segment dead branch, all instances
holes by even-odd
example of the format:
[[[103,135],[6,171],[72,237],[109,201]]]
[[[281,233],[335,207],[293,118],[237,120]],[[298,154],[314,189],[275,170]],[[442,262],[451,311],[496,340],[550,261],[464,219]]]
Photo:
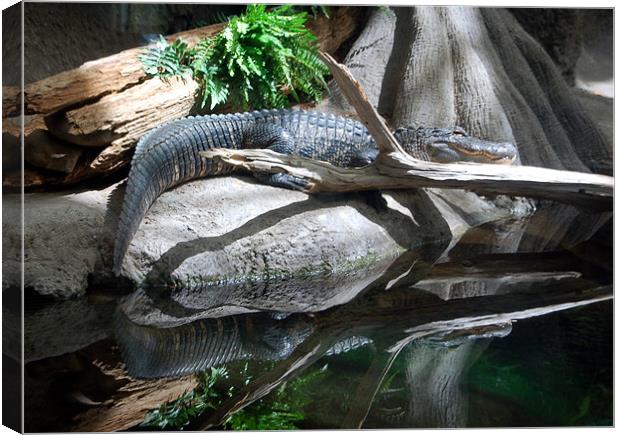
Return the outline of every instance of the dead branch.
[[[338,63],[334,60],[332,56],[321,51],[319,54],[321,58],[330,69],[334,78],[345,96],[349,102],[355,109],[361,121],[365,124],[378,146],[381,153],[398,152],[405,154],[405,152],[400,145],[384,121],[379,116],[377,111],[369,101],[367,96],[360,83],[355,79],[346,66]]]
[[[304,180],[308,183],[304,191],[308,193],[331,192],[347,192],[380,189],[408,189],[426,187],[465,189],[488,195],[530,196],[536,198],[553,200],[610,211],[613,201],[613,178],[608,176],[525,166],[515,167],[499,165],[465,163],[447,164],[424,162],[396,152],[383,155],[373,164],[363,168],[339,168],[328,163],[296,156],[282,155],[265,149],[232,150],[225,149],[214,149],[200,153],[204,157],[219,160],[227,164],[252,172],[286,173]]]

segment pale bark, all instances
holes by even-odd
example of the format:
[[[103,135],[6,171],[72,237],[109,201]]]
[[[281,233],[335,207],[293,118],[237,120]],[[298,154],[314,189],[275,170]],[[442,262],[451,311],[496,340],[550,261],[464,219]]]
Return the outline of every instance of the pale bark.
[[[322,59],[332,72],[334,79],[338,84],[340,89],[347,100],[354,108],[361,121],[363,122],[377,144],[381,153],[385,153],[394,151],[406,154],[400,145],[388,127],[385,121],[380,118],[376,110],[368,98],[361,85],[344,65],[337,63],[328,53],[320,53]]]
[[[71,173],[75,168],[80,158],[84,152],[84,148],[68,143],[50,135],[45,125],[43,117],[38,115],[24,117],[24,126],[23,130],[24,140],[24,160],[33,166],[58,172],[58,176],[62,177],[61,173]],[[2,127],[3,139],[3,167],[8,169],[21,166],[21,147],[22,125],[20,117],[4,118]]]
[[[219,159],[225,163],[251,172],[286,173],[305,180],[308,184],[304,191],[308,193],[331,192],[347,192],[380,189],[408,189],[424,187],[433,187],[469,190],[488,195],[503,194],[513,196],[524,196],[559,201],[601,210],[611,209],[613,202],[613,177],[601,175],[523,166],[517,167],[470,163],[444,164],[421,161],[399,153],[382,154],[373,165],[362,168],[339,168],[325,162],[311,160],[296,156],[282,155],[269,150],[241,150],[215,149],[200,153],[203,157]]]
[[[143,70],[143,66],[138,58],[145,47],[140,47],[126,50],[116,54],[85,63],[80,67],[60,73],[33,83],[26,84],[24,90],[24,108],[26,114],[49,114],[64,108],[89,101],[111,93],[120,92],[126,88],[144,81],[147,77]],[[213,25],[177,33],[167,37],[168,42],[181,38],[191,44],[195,44],[198,40],[212,36],[222,30],[224,23],[220,23]],[[18,93],[10,92],[3,96],[3,116],[11,116],[17,114],[19,108]]]
[[[81,432],[110,432],[127,430],[135,427],[142,423],[147,412],[158,407],[163,403],[174,400],[184,393],[190,391],[198,386],[198,379],[192,375],[174,379],[143,380],[131,379],[120,369],[103,369],[105,374],[114,374],[115,379],[125,379],[129,381],[126,385],[120,387],[111,399],[111,404],[106,403],[88,410],[78,415],[75,424],[70,430]]]

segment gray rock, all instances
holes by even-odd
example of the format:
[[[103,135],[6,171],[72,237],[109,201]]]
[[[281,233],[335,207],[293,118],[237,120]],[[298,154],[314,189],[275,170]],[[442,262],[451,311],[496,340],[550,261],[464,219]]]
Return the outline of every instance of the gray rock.
[[[106,207],[106,194],[110,190],[64,193],[28,194],[24,196],[24,219],[23,223],[24,257],[24,287],[33,288],[38,294],[64,299],[82,295],[86,289],[88,274],[94,272],[99,258],[98,240],[103,226]],[[2,282],[3,288],[20,286],[21,234],[21,203],[19,195],[3,195],[3,272]]]
[[[343,195],[313,196],[259,184],[248,178],[232,177],[193,182],[162,195],[148,213],[133,241],[122,272],[136,282],[148,281],[169,284],[168,277],[176,284],[187,287],[200,285],[234,283],[286,276],[312,275],[317,271],[331,271],[371,256],[382,259],[439,239],[450,239],[451,233],[424,193],[404,192],[389,194],[387,208],[381,211],[368,204],[363,195]]]
[[[241,176],[195,180],[163,194],[149,211],[131,245],[124,263],[123,276],[136,285],[147,279],[154,284],[175,284],[179,290],[173,295],[173,300],[183,300],[187,307],[204,306],[203,293],[214,297],[207,305],[213,305],[216,298],[204,289],[244,282],[261,282],[353,271],[394,258],[406,250],[423,250],[438,242],[456,238],[472,225],[509,216],[511,211],[480,199],[474,194],[452,194],[452,206],[435,194],[404,192],[384,193],[385,209],[372,207],[363,194],[313,196],[260,184],[251,177]],[[112,250],[123,189],[123,184],[97,191],[27,194],[24,199],[25,260],[24,285],[43,295],[64,299],[83,295],[90,281],[102,285],[118,285],[110,271]],[[20,286],[20,195],[5,195],[3,199],[3,288]],[[226,295],[220,290],[218,298]]]
[[[128,252],[123,272],[134,281],[158,282],[167,286],[147,292],[138,292],[122,304],[126,315],[135,323],[171,326],[191,320],[259,310],[294,312],[317,311],[347,302],[381,276],[399,254],[407,250],[426,249],[430,246],[447,245],[452,236],[450,229],[424,191],[383,194],[387,207],[379,210],[370,205],[363,194],[312,196],[258,184],[251,178],[227,177],[189,183],[161,196],[142,224]]]

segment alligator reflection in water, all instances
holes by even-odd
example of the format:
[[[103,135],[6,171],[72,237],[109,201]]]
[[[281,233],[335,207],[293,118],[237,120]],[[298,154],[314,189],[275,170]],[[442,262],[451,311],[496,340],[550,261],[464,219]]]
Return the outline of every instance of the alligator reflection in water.
[[[512,322],[560,310],[610,299],[612,295],[607,276],[597,280],[583,270],[588,266],[569,253],[511,254],[525,238],[513,226],[508,226],[508,233],[515,235],[517,241],[503,240],[496,226],[490,232],[496,237],[485,240],[485,247],[496,246],[489,255],[489,249],[467,250],[473,245],[467,236],[448,253],[435,256],[440,261],[433,268],[418,259],[405,256],[371,279],[361,278],[364,283],[351,301],[312,314],[292,313],[283,318],[266,313],[241,314],[186,323],[188,318],[168,316],[163,328],[133,324],[121,309],[116,316],[116,334],[131,374],[144,377],[169,376],[198,370],[237,359],[267,359],[279,361],[274,368],[258,377],[214,412],[192,422],[190,429],[216,427],[232,413],[264,396],[287,380],[293,379],[324,356],[336,352],[345,352],[371,343],[372,363],[358,384],[354,397],[358,398],[346,412],[340,423],[342,427],[362,427],[378,394],[386,375],[401,351],[411,363],[406,372],[409,380],[408,397],[416,400],[407,411],[406,424],[412,427],[461,427],[466,425],[467,401],[460,396],[459,387],[470,365],[477,359],[492,337],[502,337],[510,333]],[[475,229],[479,237],[484,229]]]
[[[420,276],[432,267],[430,263],[411,253],[406,253],[395,260],[391,258],[370,265],[365,269],[346,274],[330,274],[308,278],[221,286],[214,290],[215,295],[207,293],[198,303],[193,297],[193,307],[187,307],[188,299],[184,298],[185,306],[158,295],[159,289],[139,290],[125,299],[116,312],[114,324],[116,338],[120,345],[129,373],[138,377],[160,377],[181,375],[239,359],[277,360],[285,358],[317,328],[315,318],[301,313],[324,311],[363,294],[385,289],[390,283],[407,275]],[[365,337],[348,337],[335,344],[328,353],[337,353],[369,342]],[[433,260],[445,249],[445,244],[438,244],[426,251],[426,256],[433,255]],[[268,312],[254,312],[257,306],[273,308]],[[151,304],[147,316],[143,315],[146,304]],[[285,301],[275,295],[288,295]],[[246,314],[225,315],[241,311]],[[238,296],[225,297],[231,293]]]

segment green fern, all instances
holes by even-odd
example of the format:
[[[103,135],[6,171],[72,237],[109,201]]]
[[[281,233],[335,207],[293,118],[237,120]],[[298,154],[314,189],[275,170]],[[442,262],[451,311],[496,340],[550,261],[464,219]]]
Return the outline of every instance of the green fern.
[[[146,74],[159,77],[163,79],[173,76],[185,77],[187,75],[192,73],[192,69],[188,65],[192,52],[186,43],[179,39],[170,45],[164,37],[160,35],[156,46],[145,51],[138,59],[143,63]]]
[[[265,108],[286,107],[290,104],[289,95],[296,101],[307,100],[316,101],[320,99],[327,86],[324,76],[330,72],[318,57],[315,37],[305,27],[307,12],[296,12],[292,6],[282,6],[269,11],[263,4],[248,5],[245,14],[231,18],[224,30],[212,38],[201,41],[191,50],[180,39],[169,45],[162,36],[157,46],[149,49],[141,58],[147,74],[162,78],[183,75],[189,72],[201,84],[200,105],[203,109],[208,104],[211,110],[225,103],[231,103],[236,107],[244,110]]]
[[[209,409],[214,410],[231,394],[223,395],[215,390],[216,384],[229,377],[228,372],[224,366],[219,368],[213,368],[209,371],[200,372],[198,375],[199,381],[197,388],[187,392],[174,400],[163,404],[158,408],[148,412],[140,426],[147,427],[156,427],[163,430],[181,430],[190,423],[191,419],[196,417]]]

